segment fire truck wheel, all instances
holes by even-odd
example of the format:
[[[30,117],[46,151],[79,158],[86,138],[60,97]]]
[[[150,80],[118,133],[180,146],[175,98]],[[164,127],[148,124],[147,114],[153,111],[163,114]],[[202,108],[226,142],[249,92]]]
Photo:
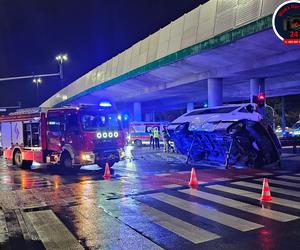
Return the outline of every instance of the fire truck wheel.
[[[23,160],[22,157],[22,152],[21,154],[20,150],[16,150],[14,154],[13,161],[14,159],[14,164],[18,167],[24,168],[25,169],[29,169],[31,167],[32,163],[32,161],[28,160]]]
[[[61,156],[60,161],[60,167],[63,168],[68,169],[72,168],[72,159],[69,153],[65,151],[64,151]]]

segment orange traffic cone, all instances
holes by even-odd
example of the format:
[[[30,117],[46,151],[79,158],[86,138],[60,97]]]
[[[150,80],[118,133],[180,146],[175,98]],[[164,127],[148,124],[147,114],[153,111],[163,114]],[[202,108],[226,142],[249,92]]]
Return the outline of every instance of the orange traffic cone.
[[[262,193],[260,199],[262,201],[271,201],[272,199],[271,193],[270,192],[270,188],[268,183],[268,179],[266,178],[264,178],[263,181]]]
[[[197,186],[198,184],[198,182],[196,174],[195,168],[192,168],[191,173],[189,184],[189,186]]]
[[[109,165],[108,161],[107,163],[106,161],[105,170],[103,177],[108,179],[109,178],[111,177]]]

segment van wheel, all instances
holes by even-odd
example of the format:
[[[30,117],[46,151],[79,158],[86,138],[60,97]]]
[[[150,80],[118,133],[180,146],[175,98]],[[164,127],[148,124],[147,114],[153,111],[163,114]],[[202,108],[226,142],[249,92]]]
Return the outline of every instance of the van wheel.
[[[61,156],[60,159],[60,167],[66,169],[71,169],[72,167],[72,159],[69,153],[65,151],[64,151]]]
[[[141,147],[142,145],[142,141],[137,139],[137,140],[134,141],[134,145],[138,147]]]
[[[32,165],[33,161],[27,160],[23,160],[22,158],[22,154],[20,150],[16,150],[13,157],[13,161],[14,165],[16,165],[18,167],[26,169],[30,169],[30,168]]]

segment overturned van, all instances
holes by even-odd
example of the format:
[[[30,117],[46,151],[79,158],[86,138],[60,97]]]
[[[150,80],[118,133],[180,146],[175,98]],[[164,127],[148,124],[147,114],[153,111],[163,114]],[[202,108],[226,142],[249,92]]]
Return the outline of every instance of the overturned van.
[[[203,163],[223,165],[227,168],[232,165],[241,165],[251,167],[260,167],[272,164],[280,166],[280,159],[281,149],[280,142],[270,126],[256,110],[255,104],[242,104],[238,105],[230,105],[201,109],[196,109],[181,116],[172,122],[168,127],[171,138],[174,142],[179,152],[187,156],[187,161],[191,163]]]

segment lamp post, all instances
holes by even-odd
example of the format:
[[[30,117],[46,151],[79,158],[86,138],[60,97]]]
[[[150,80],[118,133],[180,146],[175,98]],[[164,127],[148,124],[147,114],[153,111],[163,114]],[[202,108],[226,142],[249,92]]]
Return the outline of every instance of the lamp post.
[[[37,100],[37,106],[39,106],[39,86],[38,85],[42,83],[42,79],[40,78],[38,78],[34,77],[33,79],[33,83],[37,84],[36,85],[37,93],[37,98],[36,96]]]
[[[61,54],[57,55],[55,59],[56,59],[57,62],[58,60],[59,66],[59,72],[61,83],[61,90],[63,87],[63,62],[66,62],[68,59],[68,55],[66,54]]]

